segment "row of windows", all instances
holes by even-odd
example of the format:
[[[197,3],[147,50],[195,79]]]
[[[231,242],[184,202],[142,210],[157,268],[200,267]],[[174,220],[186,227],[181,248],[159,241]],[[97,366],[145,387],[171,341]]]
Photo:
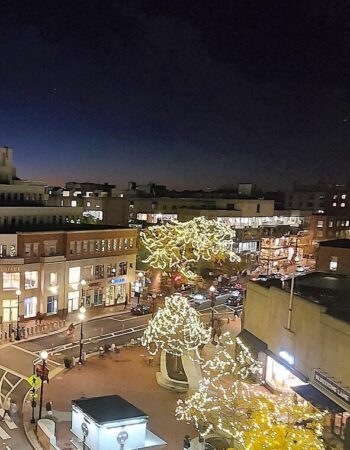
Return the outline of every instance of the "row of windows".
[[[336,207],[341,206],[339,207],[344,208],[346,207],[346,203],[345,202],[341,202],[339,205],[337,202],[333,202],[332,205],[334,207]]]
[[[76,241],[70,241],[70,254],[93,253],[105,252],[118,251],[128,250],[134,247],[134,238],[115,238],[113,239],[92,240]]]
[[[12,192],[7,193],[1,192],[0,195],[0,201],[8,200],[21,201],[37,201],[42,202],[43,198],[43,195],[41,194],[20,193],[10,193]]]
[[[69,268],[69,283],[80,283],[81,279],[90,280],[96,279],[111,278],[117,275],[127,275],[128,266],[127,262],[120,262],[119,264],[97,265],[90,265],[84,266],[81,270],[81,267],[73,267]],[[2,280],[3,284],[3,291],[8,291],[19,290],[21,287],[20,276],[19,272],[8,273],[4,271]],[[26,271],[24,274],[24,289],[34,289],[38,288],[39,282],[39,271]],[[58,277],[57,272],[51,272],[49,275],[49,285],[52,287],[57,286],[58,282]]]
[[[118,264],[110,264],[106,265],[100,264],[94,266],[90,265],[84,266],[83,268],[79,267],[73,267],[69,268],[69,284],[79,283],[83,279],[87,281],[106,278],[111,278],[117,275],[127,275],[128,266],[127,262],[121,262]]]
[[[341,220],[333,221],[335,220],[330,220],[328,223],[328,227],[331,228],[334,226],[337,227],[349,227],[350,225],[350,221],[348,220]],[[317,223],[317,228],[323,228],[324,226],[324,221],[322,220],[318,220]]]
[[[80,216],[57,216],[41,216],[40,217],[34,216],[13,216],[9,217],[4,215],[3,221],[3,225],[5,226],[26,225],[41,225],[50,223],[56,224],[56,223],[60,224],[65,223],[80,223]]]

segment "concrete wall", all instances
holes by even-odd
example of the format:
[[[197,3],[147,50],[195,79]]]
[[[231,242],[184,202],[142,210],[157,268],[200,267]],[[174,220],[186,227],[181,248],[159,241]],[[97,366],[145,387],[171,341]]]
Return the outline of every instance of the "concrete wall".
[[[273,287],[269,289],[250,282],[248,286],[245,303],[244,328],[266,343],[271,351],[277,354],[283,349],[295,357],[295,368],[308,377],[313,378],[313,369],[318,368],[328,373],[344,386],[350,386],[350,360],[349,356],[350,340],[350,324],[334,318],[326,314],[323,307],[294,295],[291,331],[287,331],[289,293]]]

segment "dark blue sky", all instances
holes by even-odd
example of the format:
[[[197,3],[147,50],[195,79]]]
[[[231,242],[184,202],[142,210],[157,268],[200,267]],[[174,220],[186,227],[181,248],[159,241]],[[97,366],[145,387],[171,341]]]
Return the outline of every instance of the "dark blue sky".
[[[70,180],[110,182],[122,187],[129,179],[141,182],[155,181],[177,188],[205,188],[245,181],[254,181],[267,188],[287,187],[294,180],[302,181],[324,179],[331,181],[346,181],[349,173],[350,79],[350,9],[347,2],[342,0],[292,1],[132,0],[64,0],[58,1],[6,0],[0,4],[0,23],[2,31],[0,42],[0,145],[13,146],[19,176],[59,183]]]

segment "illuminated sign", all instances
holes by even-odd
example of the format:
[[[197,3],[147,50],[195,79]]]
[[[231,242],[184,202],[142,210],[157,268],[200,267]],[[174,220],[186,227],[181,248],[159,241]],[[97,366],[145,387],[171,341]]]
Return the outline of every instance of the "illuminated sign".
[[[117,285],[124,284],[126,283],[126,279],[122,277],[118,277],[120,278],[113,278],[111,281],[112,284]]]
[[[283,350],[279,352],[279,356],[284,360],[290,365],[294,365],[295,360],[294,356],[293,356],[289,353],[288,352]]]
[[[316,370],[315,369],[314,377],[315,381],[316,381],[339,398],[346,402],[346,403],[350,405],[350,391],[338,385],[335,381]]]

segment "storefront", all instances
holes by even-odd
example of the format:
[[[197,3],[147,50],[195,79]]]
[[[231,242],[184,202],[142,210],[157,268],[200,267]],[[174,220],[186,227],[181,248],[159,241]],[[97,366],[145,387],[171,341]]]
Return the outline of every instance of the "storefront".
[[[265,375],[264,379],[268,387],[275,392],[279,392],[292,393],[292,387],[306,384],[307,378],[302,374],[296,371],[292,366],[294,363],[294,357],[286,351],[281,351],[278,356],[268,351],[267,350],[265,370],[264,373]]]
[[[109,305],[114,304],[124,304],[126,300],[128,292],[128,284],[125,277],[112,278],[110,286],[108,286],[107,290],[109,290],[110,294],[110,301],[109,299],[110,302],[113,296],[113,303],[109,303]],[[106,306],[107,304],[107,299],[106,301]]]

